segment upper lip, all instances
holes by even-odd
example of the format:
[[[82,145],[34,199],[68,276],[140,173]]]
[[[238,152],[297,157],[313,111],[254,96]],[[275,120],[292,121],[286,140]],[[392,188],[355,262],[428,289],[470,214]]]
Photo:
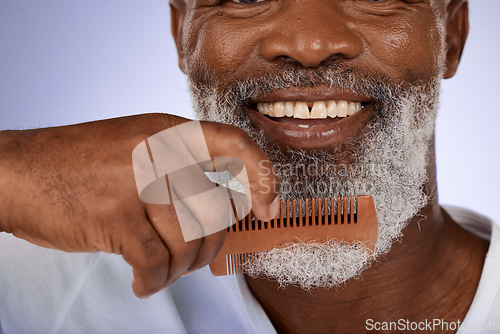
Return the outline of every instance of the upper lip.
[[[248,101],[248,104],[263,103],[270,103],[280,101],[293,101],[310,102],[332,100],[345,100],[351,102],[369,102],[374,100],[367,96],[355,94],[348,91],[340,91],[325,87],[314,87],[310,88],[291,88],[274,91],[258,98],[252,99]]]

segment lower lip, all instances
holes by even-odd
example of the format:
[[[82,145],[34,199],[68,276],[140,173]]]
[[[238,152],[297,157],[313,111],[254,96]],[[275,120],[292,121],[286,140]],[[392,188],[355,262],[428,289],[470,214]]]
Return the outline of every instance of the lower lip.
[[[294,118],[293,122],[309,125],[308,129],[295,124],[291,124],[274,120],[265,116],[252,108],[248,107],[250,120],[258,127],[263,130],[266,136],[272,140],[286,147],[308,150],[318,150],[325,149],[345,143],[351,139],[360,136],[365,130],[369,122],[373,118],[374,112],[368,104],[365,108],[350,116],[336,120],[330,118],[318,120],[305,120],[297,122]]]

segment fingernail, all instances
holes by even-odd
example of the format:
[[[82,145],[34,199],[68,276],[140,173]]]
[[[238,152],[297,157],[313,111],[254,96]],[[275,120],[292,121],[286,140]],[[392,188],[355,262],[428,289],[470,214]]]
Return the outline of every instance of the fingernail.
[[[188,276],[192,274],[193,273],[195,272],[193,271],[187,271],[187,272],[180,276],[181,277],[183,278]]]
[[[151,297],[154,293],[135,293],[136,296],[141,299],[147,299]]]

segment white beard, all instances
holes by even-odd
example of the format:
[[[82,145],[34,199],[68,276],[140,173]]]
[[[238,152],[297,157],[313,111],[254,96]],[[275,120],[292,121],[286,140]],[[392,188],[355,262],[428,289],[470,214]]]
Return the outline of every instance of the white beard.
[[[375,259],[389,251],[393,242],[402,237],[402,230],[409,222],[428,202],[423,186],[427,180],[426,170],[429,145],[433,135],[438,102],[441,73],[430,79],[428,85],[404,87],[396,83],[389,86],[386,82],[358,74],[354,75],[355,71],[335,65],[318,72],[290,71],[280,69],[279,73],[255,80],[248,80],[236,84],[228,90],[221,91],[212,80],[204,80],[204,84],[190,80],[194,109],[200,119],[231,124],[244,129],[260,146],[275,166],[281,183],[280,195],[283,199],[292,198],[371,195],[375,201],[379,222],[379,234],[374,252],[359,244],[341,244],[334,240],[326,242],[294,243],[283,245],[261,255],[246,263],[246,270],[251,277],[264,275],[277,281],[281,286],[294,285],[306,290],[317,287],[330,288],[339,286],[353,277],[357,277],[372,264]],[[356,162],[347,166],[337,163],[345,155],[344,146],[323,152],[286,149],[270,142],[249,120],[242,106],[243,102],[267,91],[294,86],[309,86],[319,83],[369,95],[376,100],[377,117],[369,125],[370,130],[353,144],[349,154]],[[213,78],[206,69],[198,68],[206,79]],[[303,166],[315,172],[319,167],[322,173],[313,172],[305,176]]]

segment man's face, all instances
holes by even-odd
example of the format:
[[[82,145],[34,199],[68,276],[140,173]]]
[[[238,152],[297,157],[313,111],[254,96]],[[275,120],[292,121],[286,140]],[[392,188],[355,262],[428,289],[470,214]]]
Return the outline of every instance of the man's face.
[[[356,141],[366,131],[369,124],[377,115],[375,98],[359,87],[342,87],[334,78],[326,78],[323,69],[335,67],[340,79],[350,76],[367,81],[381,80],[391,86],[429,83],[430,78],[441,72],[444,56],[444,27],[443,22],[444,2],[432,0],[351,0],[347,1],[333,0],[191,0],[186,4],[182,27],[178,42],[182,50],[181,63],[190,80],[199,87],[217,94],[226,94],[238,84],[254,79],[261,81],[243,93],[247,96],[239,96],[245,104],[241,112],[272,142],[286,147],[311,150],[338,149],[348,153],[351,149],[346,143]],[[263,112],[267,109],[275,109],[282,117],[267,117],[257,111]],[[276,85],[272,78],[284,76],[285,71],[294,74],[283,78],[287,84]],[[300,84],[292,81],[302,77]],[[263,78],[272,79],[264,85]],[[349,154],[343,158],[348,163]],[[323,82],[317,79],[323,75]]]
[[[380,223],[379,238],[374,255],[363,247],[337,244],[334,240],[328,243],[295,244],[274,250],[249,267],[251,272],[270,276],[285,284],[297,284],[307,289],[314,286],[333,287],[362,272],[376,256],[387,252],[406,224],[428,202],[423,186],[427,179],[428,148],[432,138],[440,80],[446,71],[445,33],[443,23],[444,3],[424,0],[350,1],[315,0],[245,1],[194,0],[187,4],[182,28],[177,41],[181,51],[181,67],[188,73],[196,113],[200,118],[233,124],[243,128],[254,138],[275,165],[281,182],[282,198],[319,197],[368,194],[374,197]]]

